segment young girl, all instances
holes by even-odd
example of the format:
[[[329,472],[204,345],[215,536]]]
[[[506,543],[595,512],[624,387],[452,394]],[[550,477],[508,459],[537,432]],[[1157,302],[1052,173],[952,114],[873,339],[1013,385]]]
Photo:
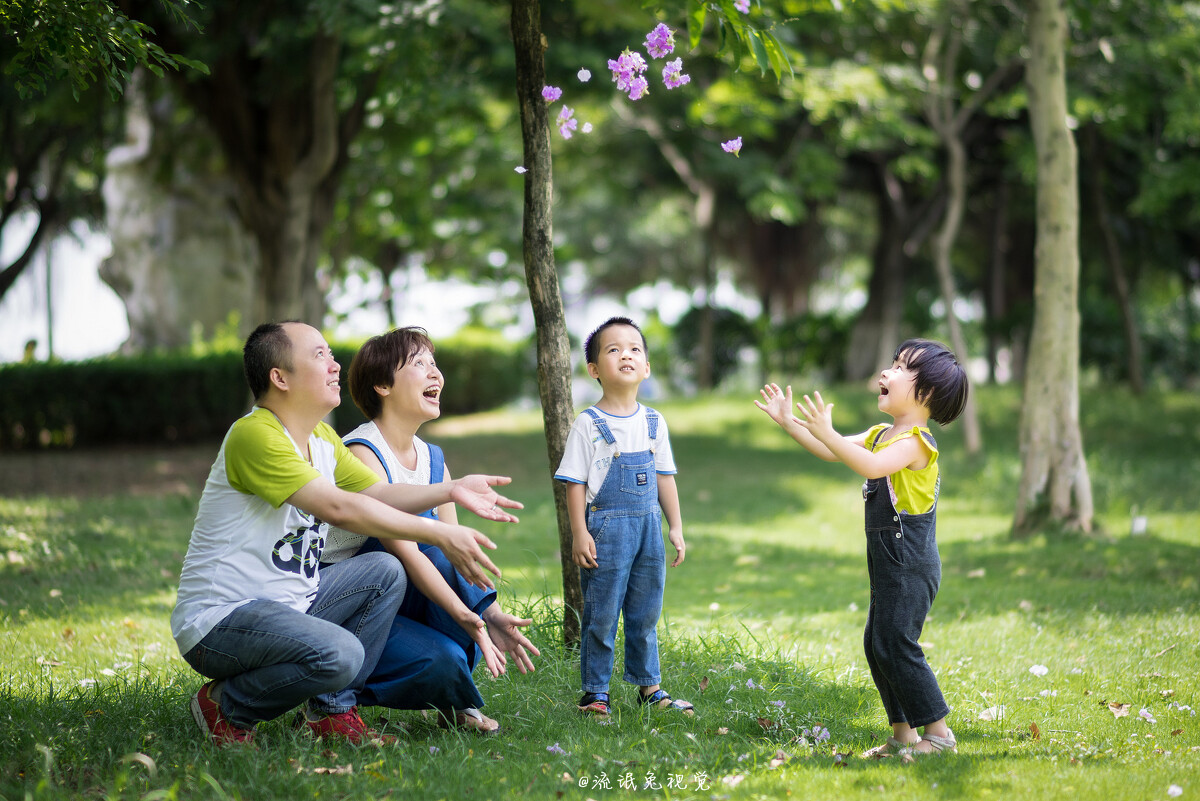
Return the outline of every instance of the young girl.
[[[866,657],[893,730],[886,743],[864,754],[878,759],[899,754],[956,751],[956,741],[945,720],[949,708],[918,643],[925,619],[939,587],[941,570],[935,535],[935,517],[940,478],[937,444],[927,426],[929,418],[945,426],[962,414],[968,392],[967,376],[952,352],[939,342],[911,338],[897,348],[891,367],[882,371],[879,381],[878,409],[893,419],[854,436],[838,435],[832,421],[833,404],[825,404],[819,392],[795,404],[803,417],[794,417],[792,389],[769,384],[761,390],[762,401],[754,402],[803,447],[825,461],[841,461],[864,478],[865,517],[870,603],[864,638]]]

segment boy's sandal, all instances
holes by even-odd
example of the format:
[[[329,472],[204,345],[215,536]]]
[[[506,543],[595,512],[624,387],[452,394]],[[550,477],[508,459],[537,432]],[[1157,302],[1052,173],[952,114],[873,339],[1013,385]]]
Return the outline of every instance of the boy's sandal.
[[[890,735],[884,744],[875,747],[863,752],[861,756],[867,759],[886,759],[896,756],[912,758],[915,743],[903,743]]]
[[[608,693],[585,693],[580,700],[578,704],[578,708],[581,713],[586,713],[601,716],[606,716],[610,713],[609,698]]]
[[[644,694],[639,694],[639,698],[641,705],[650,706],[661,709],[673,709],[678,710],[689,716],[694,714],[694,708],[692,704],[686,701],[672,698],[665,690],[660,689],[648,695]]]
[[[497,721],[486,716],[477,708],[467,708],[460,710],[438,711],[438,726],[443,729],[454,728],[473,732],[483,735],[497,734],[501,727]]]

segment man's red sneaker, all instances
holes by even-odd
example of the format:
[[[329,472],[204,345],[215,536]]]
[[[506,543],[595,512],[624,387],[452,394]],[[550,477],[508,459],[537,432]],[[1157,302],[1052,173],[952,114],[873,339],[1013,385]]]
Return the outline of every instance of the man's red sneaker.
[[[220,746],[235,744],[252,744],[255,730],[242,728],[230,723],[224,715],[219,705],[211,694],[215,681],[210,681],[202,686],[191,700],[191,710],[194,718],[201,730],[208,735],[213,743]]]
[[[319,739],[331,737],[344,739],[354,745],[372,744],[381,745],[390,745],[396,743],[396,737],[389,735],[383,735],[367,726],[361,718],[355,706],[345,712],[322,716],[313,721],[305,714],[304,723],[312,734]]]

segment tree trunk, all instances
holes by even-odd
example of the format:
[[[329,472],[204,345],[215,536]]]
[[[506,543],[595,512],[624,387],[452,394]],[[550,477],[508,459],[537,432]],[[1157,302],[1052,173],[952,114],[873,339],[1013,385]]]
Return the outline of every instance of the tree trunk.
[[[542,34],[539,0],[513,0],[511,22],[515,53],[517,92],[521,113],[525,174],[523,245],[526,280],[536,323],[539,389],[549,461],[549,476],[560,463],[574,412],[570,380],[571,373],[570,346],[554,257],[552,222],[552,171],[549,121],[541,91],[545,81],[543,54],[547,45]],[[556,506],[563,584],[564,603],[563,638],[568,647],[577,645],[580,637],[579,621],[583,603],[578,570],[572,560],[572,534],[567,510],[565,485],[551,478]]]
[[[1037,157],[1037,228],[1035,256],[1034,311],[1020,430],[1022,466],[1013,533],[1025,535],[1044,521],[1061,528],[1091,530],[1093,513],[1092,494],[1079,425],[1079,310],[1078,175],[1075,142],[1068,127],[1065,64],[1066,15],[1064,0],[1031,0],[1028,22],[1029,60],[1026,75],[1030,116]]]

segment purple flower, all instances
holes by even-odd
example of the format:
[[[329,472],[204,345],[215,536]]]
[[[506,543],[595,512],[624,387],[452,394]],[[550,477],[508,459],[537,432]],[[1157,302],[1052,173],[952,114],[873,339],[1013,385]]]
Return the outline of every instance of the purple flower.
[[[574,111],[569,107],[564,105],[559,114],[557,122],[561,136],[565,139],[570,139],[578,126],[578,122],[573,117]]]
[[[629,86],[629,99],[636,101],[648,94],[648,82],[644,77],[638,76],[632,80]]]
[[[664,84],[668,90],[681,86],[690,82],[690,76],[682,73],[682,58],[677,58],[674,60],[666,63],[663,69],[662,74]]]
[[[548,102],[553,103],[562,97],[562,90],[557,87],[546,85],[542,91],[543,98]]]
[[[546,750],[551,753],[559,755],[564,755],[566,754],[565,750],[561,748],[557,742],[554,745],[548,746]]]
[[[666,24],[659,23],[646,37],[645,44],[647,52],[654,58],[663,58],[674,51],[674,39],[673,32]]]
[[[607,64],[612,73],[612,79],[617,83],[618,91],[629,91],[637,77],[648,68],[646,63],[640,54],[631,51],[627,48],[616,60],[610,59]]]
[[[750,0],[735,0],[734,5],[735,9],[744,14],[748,14],[750,9]]]
[[[742,140],[741,136],[720,144],[723,150],[728,153],[732,153],[736,156],[740,157],[740,151],[742,147]]]

